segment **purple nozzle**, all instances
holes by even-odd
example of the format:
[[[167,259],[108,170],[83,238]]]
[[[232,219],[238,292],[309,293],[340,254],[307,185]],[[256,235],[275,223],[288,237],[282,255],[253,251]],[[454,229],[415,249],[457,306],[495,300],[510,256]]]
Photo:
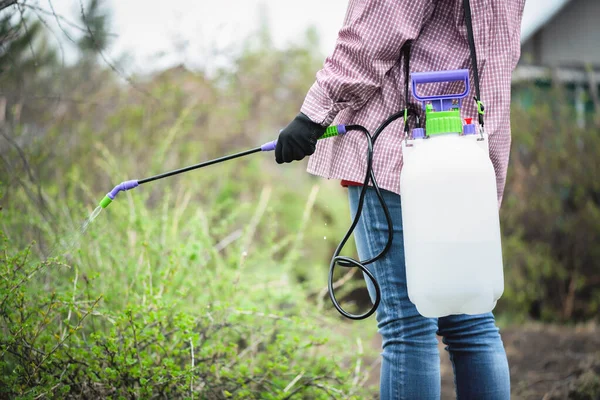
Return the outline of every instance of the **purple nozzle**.
[[[120,191],[126,191],[135,188],[139,185],[138,180],[128,180],[130,181],[125,181],[114,187],[112,191],[107,194],[107,198],[108,196],[112,201]]]
[[[261,146],[261,151],[274,151],[276,148],[277,143],[277,139],[266,143]]]

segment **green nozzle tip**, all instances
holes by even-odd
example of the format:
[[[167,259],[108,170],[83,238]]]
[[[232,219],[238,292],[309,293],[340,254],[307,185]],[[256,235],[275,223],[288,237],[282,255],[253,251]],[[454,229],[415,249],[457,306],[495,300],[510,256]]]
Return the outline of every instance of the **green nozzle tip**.
[[[99,205],[101,206],[99,207],[105,208],[113,201],[107,196],[105,196],[101,201]]]

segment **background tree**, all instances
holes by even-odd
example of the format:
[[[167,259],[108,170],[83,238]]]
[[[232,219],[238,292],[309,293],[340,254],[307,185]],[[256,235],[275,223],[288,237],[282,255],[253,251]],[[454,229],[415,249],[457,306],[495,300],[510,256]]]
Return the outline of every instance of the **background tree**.
[[[0,18],[0,107],[0,119],[14,119],[18,120],[23,116],[30,115],[32,110],[27,108],[31,105],[26,102],[27,94],[34,94],[41,81],[48,78],[48,70],[56,65],[57,57],[56,50],[51,47],[42,23],[38,20],[28,17],[24,14],[16,14],[8,13]],[[7,115],[6,111],[10,111]]]
[[[17,2],[17,0],[0,0],[0,11],[4,10],[4,9],[16,4]]]
[[[86,6],[81,5],[81,12],[79,17],[79,21],[86,30],[81,38],[77,42],[77,46],[81,53],[83,58],[95,58],[99,52],[103,52],[108,48],[109,42],[109,32],[110,16],[108,10],[101,0],[90,0]]]

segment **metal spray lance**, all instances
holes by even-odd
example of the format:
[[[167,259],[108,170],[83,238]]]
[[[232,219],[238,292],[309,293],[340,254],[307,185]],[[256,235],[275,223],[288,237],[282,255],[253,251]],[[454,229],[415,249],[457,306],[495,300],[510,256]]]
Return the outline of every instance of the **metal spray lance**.
[[[127,191],[146,183],[176,175],[205,167],[227,161],[260,152],[266,152],[275,150],[277,142],[277,140],[273,140],[262,145],[262,146],[252,149],[200,163],[146,178],[138,180],[131,180],[125,181],[117,185],[100,201],[99,206],[103,208],[107,208],[121,191]],[[345,134],[346,130],[345,125],[329,126],[325,133],[319,140]]]

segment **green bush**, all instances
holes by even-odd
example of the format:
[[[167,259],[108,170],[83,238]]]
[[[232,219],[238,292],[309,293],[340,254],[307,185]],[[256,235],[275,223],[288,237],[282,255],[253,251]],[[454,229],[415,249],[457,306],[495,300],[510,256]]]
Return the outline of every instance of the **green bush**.
[[[153,246],[141,239],[153,237],[152,228],[162,229],[159,224],[132,221],[141,237],[139,241],[131,237],[134,231],[124,232],[117,228],[107,235],[90,228],[90,234],[97,242],[77,252],[70,266],[56,259],[32,261],[31,247],[15,253],[7,238],[3,242],[0,266],[0,360],[0,395],[11,398],[202,398],[209,399],[360,398],[366,394],[359,384],[363,378],[350,367],[360,360],[347,346],[346,338],[334,335],[334,321],[307,305],[302,290],[296,285],[250,271],[264,267],[265,257],[251,254],[241,258],[224,257],[214,249],[202,245],[208,238],[195,231],[195,240],[175,246],[166,236],[164,246]],[[123,232],[133,241],[121,248]]]

